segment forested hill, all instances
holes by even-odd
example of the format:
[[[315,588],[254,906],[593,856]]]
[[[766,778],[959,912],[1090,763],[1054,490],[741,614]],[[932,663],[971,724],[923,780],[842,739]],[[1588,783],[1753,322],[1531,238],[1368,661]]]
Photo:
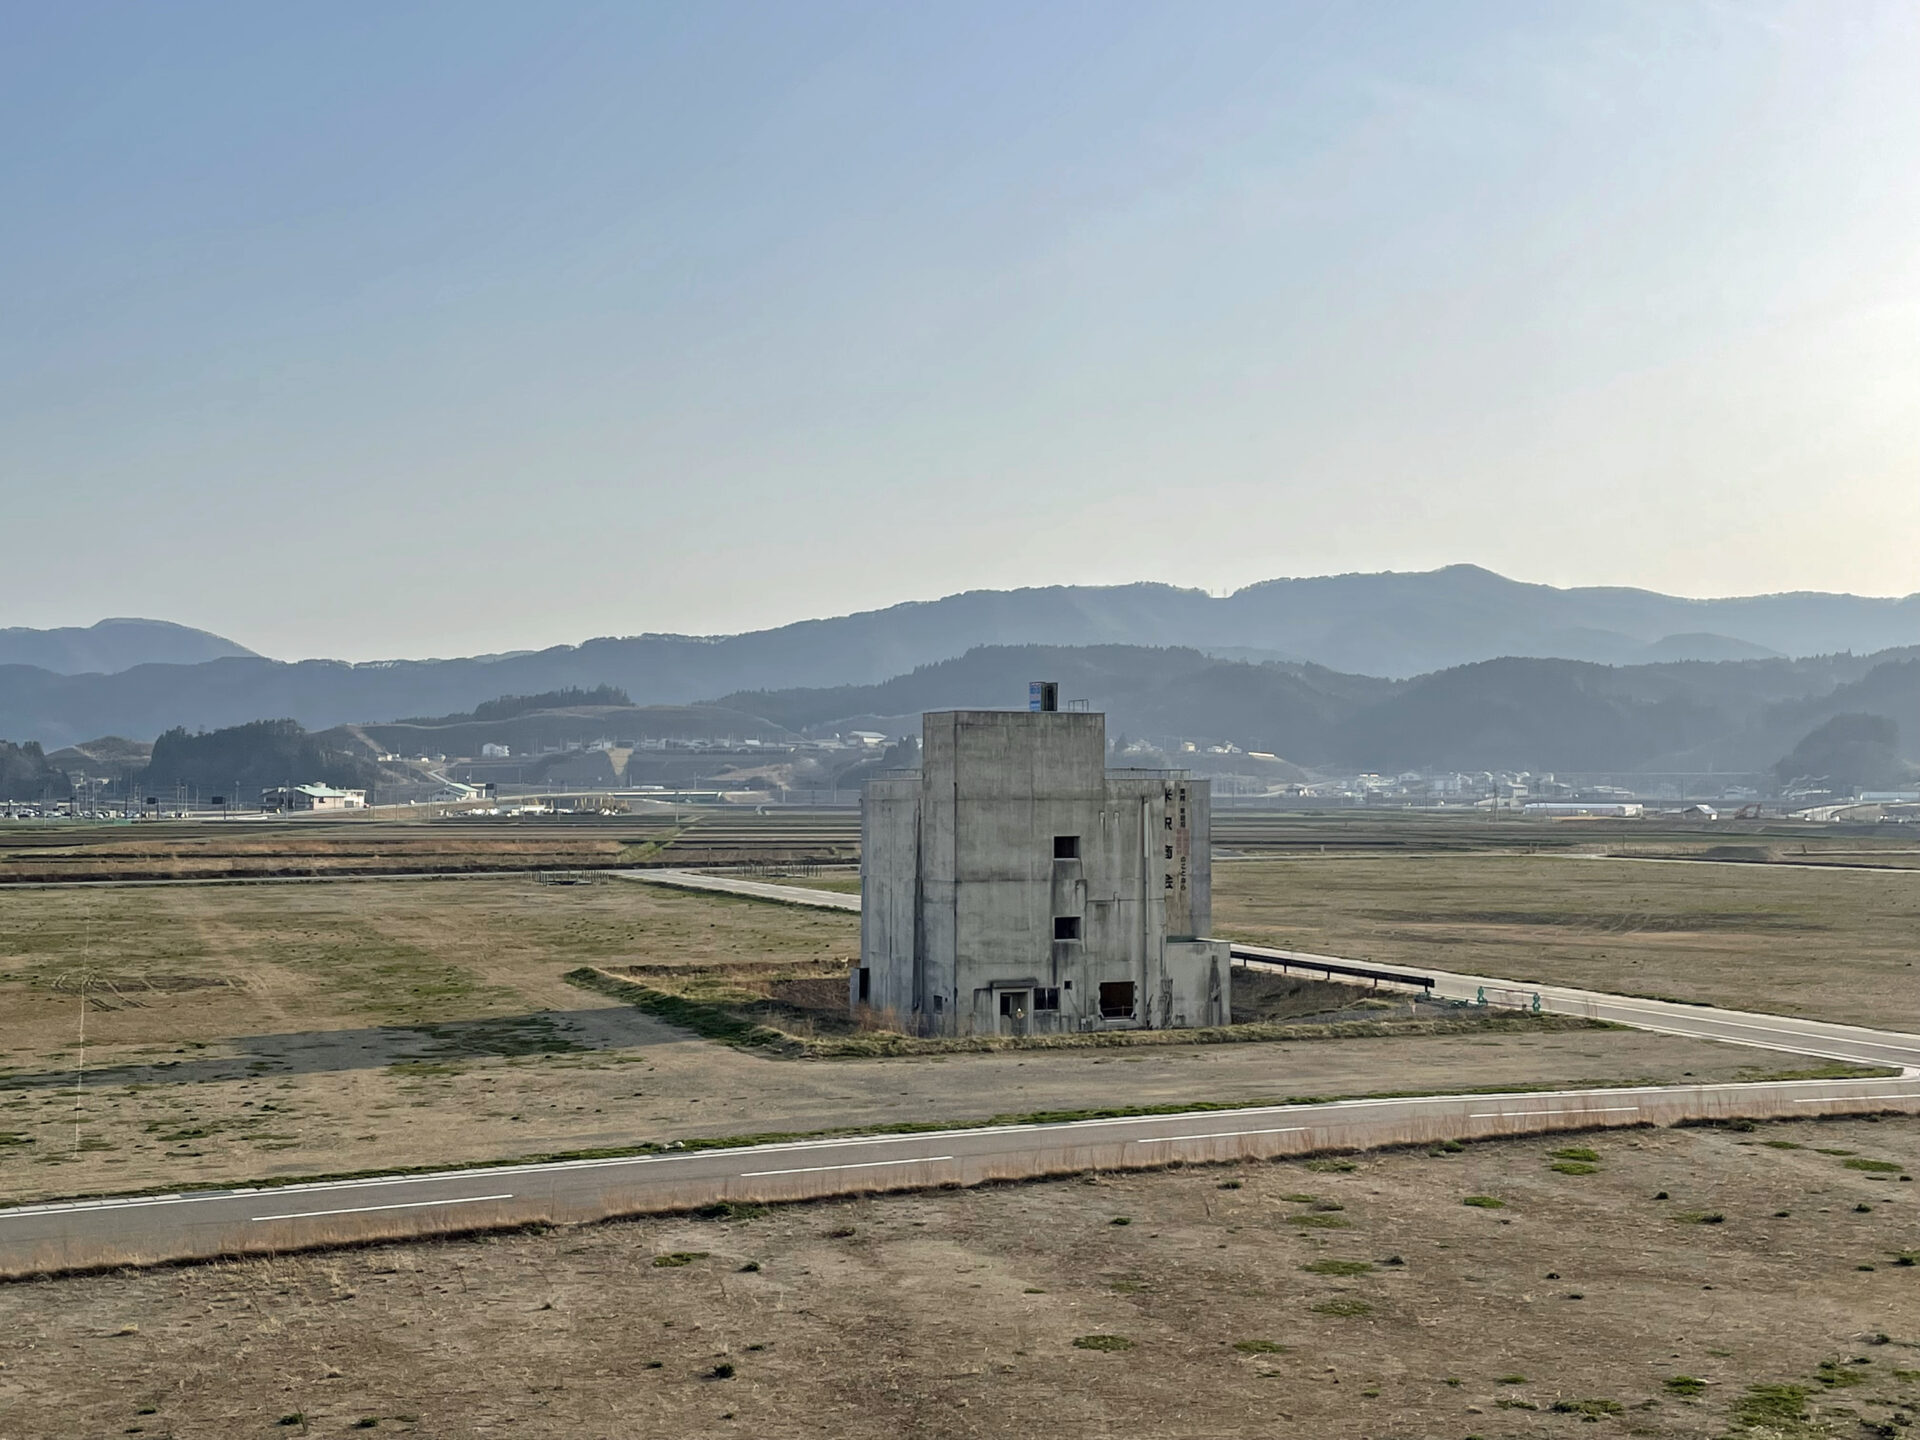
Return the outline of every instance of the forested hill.
[[[1031,678],[1058,679],[1064,701],[1080,699],[1107,713],[1109,735],[1229,744],[1272,753],[1300,765],[1391,771],[1420,768],[1598,771],[1660,769],[1760,771],[1770,769],[1811,730],[1837,714],[1884,714],[1909,742],[1920,740],[1920,661],[1908,650],[1878,656],[1610,667],[1576,661],[1509,658],[1452,668],[1406,681],[1387,681],[1292,664],[1224,661],[1193,650],[1110,647],[985,647],[874,686],[734,693],[714,703],[794,729],[905,728],[925,709],[1017,707]]]

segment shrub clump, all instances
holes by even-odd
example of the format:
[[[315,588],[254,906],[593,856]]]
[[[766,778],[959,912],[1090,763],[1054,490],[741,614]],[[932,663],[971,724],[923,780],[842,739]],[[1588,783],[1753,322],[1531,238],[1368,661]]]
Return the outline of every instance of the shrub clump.
[[[1484,1195],[1470,1195],[1463,1199],[1462,1204],[1469,1207],[1487,1209],[1494,1209],[1505,1208],[1506,1202],[1495,1197]]]
[[[1247,1339],[1234,1342],[1233,1348],[1243,1354],[1254,1355],[1277,1354],[1287,1353],[1287,1347],[1273,1341],[1261,1339]]]
[[[1678,1375],[1666,1379],[1663,1383],[1666,1390],[1673,1395],[1684,1397],[1694,1397],[1703,1393],[1707,1387],[1706,1382],[1696,1377],[1685,1375]]]
[[[708,1252],[679,1251],[654,1256],[651,1263],[656,1268],[676,1268],[690,1265],[693,1261],[708,1258]]]
[[[1131,1349],[1134,1343],[1124,1336],[1108,1334],[1089,1334],[1074,1338],[1072,1344],[1075,1348],[1100,1352],[1119,1352]]]
[[[1357,1276],[1371,1272],[1373,1268],[1371,1262],[1359,1260],[1345,1260],[1328,1258],[1312,1261],[1301,1267],[1304,1271],[1315,1274],[1333,1276]]]
[[[700,1208],[693,1212],[697,1218],[724,1221],[738,1221],[758,1218],[767,1214],[767,1206],[755,1203],[723,1200]]]
[[[1289,1217],[1291,1223],[1300,1227],[1327,1229],[1338,1229],[1351,1228],[1351,1223],[1338,1215],[1319,1213],[1302,1213]]]
[[[1316,1313],[1339,1317],[1355,1317],[1370,1314],[1373,1307],[1365,1301],[1349,1297],[1337,1297],[1311,1306]]]
[[[1745,1394],[1732,1406],[1732,1417],[1737,1425],[1746,1429],[1779,1430],[1804,1423],[1808,1418],[1806,1403],[1809,1393],[1804,1387],[1786,1384],[1761,1384],[1750,1386]]]
[[[1577,1399],[1563,1399],[1555,1401],[1550,1408],[1553,1413],[1576,1414],[1597,1419],[1602,1417],[1621,1415],[1625,1407],[1618,1401],[1600,1398]]]

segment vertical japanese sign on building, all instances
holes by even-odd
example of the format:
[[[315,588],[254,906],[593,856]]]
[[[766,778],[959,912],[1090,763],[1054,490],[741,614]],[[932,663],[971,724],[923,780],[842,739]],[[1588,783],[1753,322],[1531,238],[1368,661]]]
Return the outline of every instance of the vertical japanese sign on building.
[[[1190,842],[1188,785],[1184,781],[1167,784],[1163,790],[1163,895],[1166,917],[1166,933],[1173,935],[1193,934],[1190,885]]]

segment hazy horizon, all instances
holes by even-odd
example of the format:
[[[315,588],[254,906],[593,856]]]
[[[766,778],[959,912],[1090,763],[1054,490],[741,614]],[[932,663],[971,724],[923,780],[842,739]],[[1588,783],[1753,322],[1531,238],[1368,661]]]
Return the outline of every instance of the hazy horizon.
[[[1476,563],[1519,580],[1716,596],[1811,590],[1894,596],[1920,590],[1920,250],[1920,8],[1890,3],[1536,7],[1506,2],[1369,10],[1320,4],[712,7],[444,4],[302,13],[205,3],[18,8],[0,70],[0,181],[11,223],[0,235],[0,485],[10,538],[0,562],[0,626],[85,625],[106,614],[177,620],[281,658],[442,656],[541,648],[611,633],[727,634],[975,589],[1159,581],[1218,593],[1272,578]]]
[[[853,614],[877,612],[903,605],[928,604],[967,593],[1037,587],[994,587],[972,586],[935,595],[908,596],[851,611],[795,614],[736,631],[676,631],[654,628],[611,630],[556,637],[542,643],[458,652],[426,653],[368,650],[364,653],[280,654],[251,643],[245,635],[194,625],[270,658],[289,661],[313,659],[362,663],[395,660],[432,660],[466,658],[499,653],[531,653],[556,647],[575,646],[592,639],[633,637],[645,634],[676,635],[699,639],[717,639],[794,624],[843,618]],[[1218,599],[1267,584],[1364,575],[1433,573],[1439,569],[1464,568],[1488,569],[1469,562],[1457,562],[1425,571],[1351,571],[1314,575],[1273,576],[1231,589],[1210,590],[1200,585],[1183,585],[1176,581],[1108,581],[1110,589],[1137,584],[1160,584]],[[1679,598],[1710,601],[1788,594],[1849,594],[1865,599],[1901,600],[1909,595],[1872,595],[1861,592],[1804,591],[1750,592],[1743,594],[1689,594],[1683,591],[1651,591],[1651,587],[1558,585],[1558,589],[1637,589]],[[99,623],[124,620],[188,622],[166,615],[118,615],[66,622],[61,626],[27,627],[31,629],[86,628]],[[1521,584],[1552,584],[1504,574],[1500,577]]]

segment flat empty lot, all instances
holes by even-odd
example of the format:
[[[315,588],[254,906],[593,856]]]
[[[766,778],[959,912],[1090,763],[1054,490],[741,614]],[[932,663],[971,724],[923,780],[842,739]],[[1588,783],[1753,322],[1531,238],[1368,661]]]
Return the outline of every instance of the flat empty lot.
[[[1309,856],[1222,862],[1215,869],[1215,931],[1230,938],[1397,964],[1434,967],[1899,1029],[1920,1030],[1920,873],[1491,853]]]
[[[437,1437],[1149,1435],[1191,1437],[1857,1436],[1901,1433],[1920,1409],[1920,1293],[1914,1188],[1898,1178],[1920,1166],[1920,1122],[1858,1120],[1726,1130],[1652,1130],[1477,1144],[1458,1152],[1207,1168],[793,1207],[731,1221],[687,1218],[0,1287],[0,1436],[345,1434],[354,1426]]]
[[[1779,1056],[1634,1033],[1583,1031],[840,1061],[781,1061],[704,1042],[558,978],[579,964],[829,961],[853,956],[858,917],[616,882],[545,888],[526,878],[9,892],[0,937],[0,1200],[493,1159],[697,1136],[821,1130],[905,1120],[973,1120],[1001,1114],[1115,1105],[1274,1099],[1452,1088],[1733,1077],[1778,1067]]]

